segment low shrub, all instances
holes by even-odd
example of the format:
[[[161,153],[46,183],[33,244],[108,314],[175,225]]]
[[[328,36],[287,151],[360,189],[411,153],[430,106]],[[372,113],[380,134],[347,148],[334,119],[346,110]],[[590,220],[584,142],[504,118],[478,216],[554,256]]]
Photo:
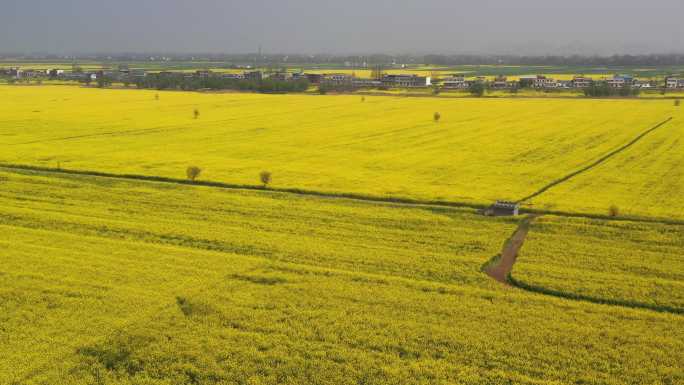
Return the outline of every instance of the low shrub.
[[[609,208],[608,213],[609,211],[609,216],[614,217],[615,217],[619,216],[620,212],[619,207],[618,207],[615,205],[611,205]]]
[[[191,166],[187,168],[186,173],[187,178],[191,181],[195,181],[198,178],[202,171],[202,169],[198,167],[194,166]]]
[[[267,171],[262,171],[260,174],[260,180],[263,185],[264,189],[265,188],[270,184],[272,179],[272,175],[271,172]]]

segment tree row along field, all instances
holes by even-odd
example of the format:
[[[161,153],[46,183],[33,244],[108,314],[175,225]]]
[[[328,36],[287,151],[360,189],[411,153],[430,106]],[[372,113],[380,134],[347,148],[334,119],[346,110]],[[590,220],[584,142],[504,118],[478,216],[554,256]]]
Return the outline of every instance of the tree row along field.
[[[547,65],[410,65],[405,68],[382,68],[383,73],[390,74],[413,74],[422,76],[446,77],[455,74],[464,74],[468,76],[486,76],[491,77],[502,75],[515,79],[525,75],[535,75],[539,74],[565,80],[570,80],[575,76],[582,75],[597,78],[613,76],[617,73],[631,74],[639,78],[661,78],[684,71],[683,66],[662,66],[657,67],[631,66],[619,66],[610,68],[605,66]],[[210,70],[215,72],[232,73],[242,73],[249,68],[227,68],[225,62],[207,61],[165,61],[161,62],[139,61],[116,63],[108,63],[86,60],[82,60],[75,64],[83,70],[109,70],[118,68],[120,64],[132,69],[139,69],[153,72],[170,71],[182,71],[193,72],[199,70]],[[329,74],[333,73],[352,74],[362,78],[370,78],[373,70],[366,68],[351,68],[337,64],[324,63],[314,64],[310,63],[301,65],[291,64],[283,68],[264,65],[260,68],[251,68],[265,72],[284,69],[290,72],[300,72]],[[39,70],[56,69],[71,70],[75,63],[71,61],[47,61],[1,60],[0,68],[10,68],[15,67]]]
[[[598,384],[682,383],[684,318],[674,314],[567,300],[505,288],[479,271],[481,265],[498,252],[504,239],[518,226],[515,220],[480,217],[474,210],[384,204],[266,192],[232,190],[107,178],[22,171],[0,171],[0,283],[0,382],[28,384],[127,384],[216,383],[435,384],[439,383]],[[653,253],[653,244],[639,239],[664,239],[663,249],[682,247],[666,227],[590,222],[544,216],[544,230],[526,245],[553,243],[557,227],[571,230],[572,244],[594,242],[622,232],[632,241],[599,244],[615,255],[628,255],[631,279],[672,278],[670,271],[682,271],[682,260],[672,257],[652,258],[648,270],[640,266],[636,255]],[[525,252],[552,260],[560,250],[542,247]],[[582,284],[587,270],[567,269],[565,279]],[[614,287],[613,295],[633,294]],[[623,289],[630,283],[609,281]]]
[[[237,184],[259,184],[258,174],[265,169],[273,174],[273,187],[302,189],[325,192],[484,204],[500,199],[517,200],[531,194],[543,186],[597,160],[669,117],[674,119],[615,158],[552,189],[529,202],[533,208],[605,215],[609,207],[616,204],[624,215],[683,219],[684,213],[682,165],[684,161],[684,112],[671,101],[542,99],[497,100],[385,97],[184,93],[131,90],[99,90],[70,87],[0,87],[0,116],[0,163],[182,178],[188,165],[202,168],[200,179]],[[440,112],[441,120],[434,122],[434,113]]]

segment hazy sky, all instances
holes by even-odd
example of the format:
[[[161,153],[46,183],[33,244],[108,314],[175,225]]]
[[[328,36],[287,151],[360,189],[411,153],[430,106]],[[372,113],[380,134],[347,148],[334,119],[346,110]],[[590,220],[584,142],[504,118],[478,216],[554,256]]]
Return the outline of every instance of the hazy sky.
[[[0,52],[29,53],[43,51],[54,53],[117,52],[195,52],[236,53],[255,52],[260,43],[266,53],[454,53],[593,54],[684,52],[684,0],[239,0],[0,0]]]

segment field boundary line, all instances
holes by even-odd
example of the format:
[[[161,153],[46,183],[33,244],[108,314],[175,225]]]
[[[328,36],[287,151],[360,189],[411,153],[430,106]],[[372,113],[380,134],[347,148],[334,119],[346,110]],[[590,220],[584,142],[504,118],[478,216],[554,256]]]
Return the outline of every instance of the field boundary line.
[[[108,172],[87,170],[79,170],[7,163],[0,162],[0,168],[16,172],[23,171],[47,174],[55,174],[98,177],[125,180],[151,182],[200,187],[210,187],[231,190],[240,190],[271,193],[290,194],[304,196],[309,196],[332,199],[345,199],[363,202],[418,207],[463,208],[478,210],[487,208],[491,204],[456,201],[436,200],[425,200],[403,197],[387,197],[348,192],[330,192],[293,188],[264,187],[259,185],[235,184],[213,181],[192,181],[185,179],[150,175],[128,174],[117,174]],[[684,225],[684,219],[678,219],[658,217],[636,216],[621,216],[615,217],[604,214],[589,213],[530,208],[523,210],[522,214],[539,214],[566,217],[583,218],[612,221],[623,221],[666,224],[671,225]]]
[[[642,95],[636,96],[587,96],[580,92],[574,95],[545,94],[544,96],[537,95],[510,94],[474,96],[465,91],[458,95],[443,91],[437,95],[430,93],[388,93],[369,91],[349,92],[331,91],[324,95],[312,91],[296,92],[266,92],[234,90],[230,89],[218,90],[202,89],[192,90],[170,89],[157,90],[152,88],[145,88],[141,89],[133,87],[114,86],[102,87],[63,83],[57,84],[51,83],[45,84],[9,84],[0,82],[0,86],[13,87],[72,87],[95,90],[136,91],[141,91],[171,93],[229,94],[281,95],[318,96],[364,96],[410,98],[431,98],[451,100],[458,99],[539,99],[545,100],[554,99],[585,100],[616,100],[639,101],[657,101],[681,99],[681,96],[660,95],[651,97]]]
[[[684,308],[666,305],[649,304],[637,301],[596,297],[577,293],[563,291],[527,283],[517,279],[513,275],[513,268],[516,264],[518,255],[535,220],[540,215],[531,215],[522,220],[513,234],[504,241],[501,252],[484,263],[480,270],[492,279],[504,285],[532,293],[575,301],[586,302],[602,305],[617,306],[626,308],[639,309],[671,314],[684,315]]]
[[[615,299],[596,297],[553,289],[541,286],[531,284],[518,280],[509,274],[508,283],[512,286],[525,291],[564,299],[591,303],[603,305],[616,306],[627,308],[648,310],[663,313],[667,313],[680,315],[684,315],[684,308],[680,308],[667,305],[657,305],[634,301],[619,299]]]
[[[552,188],[571,179],[576,176],[585,172],[589,171],[607,161],[611,158],[626,150],[638,142],[643,138],[652,132],[673,120],[673,116],[668,118],[640,134],[627,143],[612,151],[604,155],[595,161],[588,165],[548,184],[530,195],[518,201],[521,203],[534,198],[542,194]]]

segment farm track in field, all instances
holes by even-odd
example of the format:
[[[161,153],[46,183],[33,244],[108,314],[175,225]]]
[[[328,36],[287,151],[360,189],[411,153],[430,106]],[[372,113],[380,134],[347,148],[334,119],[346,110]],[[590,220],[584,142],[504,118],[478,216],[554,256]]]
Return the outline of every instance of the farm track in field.
[[[552,188],[571,179],[576,176],[588,171],[604,163],[613,157],[628,149],[649,134],[671,121],[674,117],[669,117],[669,118],[643,132],[629,142],[622,146],[606,154],[592,163],[563,177],[548,184],[532,194],[518,201],[522,203],[540,195]]]
[[[341,192],[329,192],[291,188],[266,188],[256,185],[248,185],[234,184],[212,181],[190,181],[186,179],[182,179],[158,176],[131,174],[117,174],[99,171],[66,169],[17,164],[0,163],[0,169],[15,171],[36,172],[51,174],[78,175],[114,179],[134,180],[152,182],[204,187],[209,187],[233,190],[244,190],[318,197],[332,199],[346,199],[383,204],[388,204],[412,206],[453,207],[460,208],[483,209],[490,206],[487,204],[438,200],[423,200],[400,197],[387,197]],[[607,215],[531,208],[523,210],[525,214],[550,215],[565,217],[597,219],[615,221],[624,221],[678,225],[684,225],[684,220],[669,218],[637,216],[624,216],[614,217]]]
[[[505,241],[500,254],[493,258],[483,269],[485,273],[495,280],[503,284],[510,285],[509,278],[518,255],[519,251],[523,245],[532,223],[537,216],[531,216],[524,219],[518,227],[513,235]]]
[[[677,314],[684,314],[684,309],[672,306],[664,305],[657,305],[633,301],[619,299],[595,297],[571,292],[567,292],[527,283],[516,279],[512,273],[513,267],[517,260],[518,255],[530,230],[531,225],[538,216],[531,216],[524,219],[511,237],[506,240],[503,246],[500,254],[494,257],[483,266],[481,270],[491,278],[507,286],[517,288],[529,292],[571,300],[586,302],[597,304],[649,310],[659,312]]]

